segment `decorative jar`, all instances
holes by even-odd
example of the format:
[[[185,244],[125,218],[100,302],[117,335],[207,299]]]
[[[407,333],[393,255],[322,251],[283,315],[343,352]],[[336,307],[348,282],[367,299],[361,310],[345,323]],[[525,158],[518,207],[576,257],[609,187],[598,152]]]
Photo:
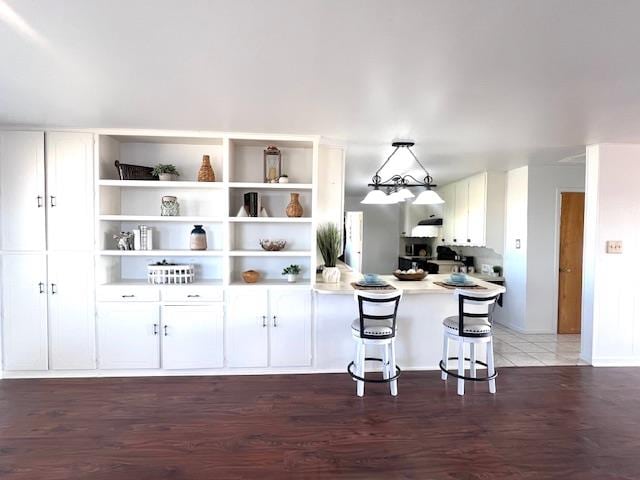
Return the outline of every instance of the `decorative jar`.
[[[163,196],[161,204],[161,216],[179,216],[179,203],[176,196]]]

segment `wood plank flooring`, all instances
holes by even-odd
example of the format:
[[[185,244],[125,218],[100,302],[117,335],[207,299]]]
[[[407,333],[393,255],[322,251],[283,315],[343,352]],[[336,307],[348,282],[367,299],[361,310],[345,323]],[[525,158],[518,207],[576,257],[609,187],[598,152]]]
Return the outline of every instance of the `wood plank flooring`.
[[[209,377],[177,377],[110,379],[0,380],[0,476],[1,480],[76,479],[245,479],[328,478],[487,479],[640,479],[640,369],[596,369],[589,367],[502,368],[496,397],[486,393],[486,384],[468,385],[465,398],[456,396],[455,381],[441,382],[438,372],[407,372],[400,378],[398,398],[390,398],[384,385],[368,385],[364,399],[355,397],[355,385],[346,374]]]

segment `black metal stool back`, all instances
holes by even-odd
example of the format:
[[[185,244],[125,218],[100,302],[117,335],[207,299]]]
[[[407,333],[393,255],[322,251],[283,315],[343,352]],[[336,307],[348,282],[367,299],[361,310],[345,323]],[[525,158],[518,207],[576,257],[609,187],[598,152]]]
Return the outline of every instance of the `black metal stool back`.
[[[376,292],[360,291],[356,291],[355,296],[358,302],[359,314],[360,337],[368,339],[381,339],[394,338],[396,334],[396,323],[398,306],[402,297],[402,292],[395,291],[382,293]],[[385,335],[374,335],[366,333],[366,327],[372,325],[371,321],[382,326],[390,326],[391,332]]]

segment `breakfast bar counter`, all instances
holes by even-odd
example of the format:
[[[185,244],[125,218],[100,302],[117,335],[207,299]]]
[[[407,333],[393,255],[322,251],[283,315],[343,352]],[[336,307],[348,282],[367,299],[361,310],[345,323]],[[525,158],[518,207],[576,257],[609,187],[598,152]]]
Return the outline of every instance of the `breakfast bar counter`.
[[[398,365],[404,369],[437,369],[441,356],[443,337],[442,322],[447,316],[457,315],[458,304],[454,295],[454,290],[435,284],[448,279],[450,275],[440,274],[433,274],[420,281],[399,281],[393,276],[381,275],[380,277],[394,287],[402,290],[404,294],[398,310],[398,333],[396,344]],[[323,283],[320,276],[313,286],[314,298],[316,342],[315,366],[322,371],[346,371],[347,364],[353,359],[355,346],[351,336],[351,322],[359,316],[357,306],[353,297],[354,289],[351,284],[362,279],[362,273],[342,271],[341,282],[333,284]],[[473,282],[489,291],[501,292],[503,287],[474,278]],[[478,350],[478,359],[483,360],[484,348]]]

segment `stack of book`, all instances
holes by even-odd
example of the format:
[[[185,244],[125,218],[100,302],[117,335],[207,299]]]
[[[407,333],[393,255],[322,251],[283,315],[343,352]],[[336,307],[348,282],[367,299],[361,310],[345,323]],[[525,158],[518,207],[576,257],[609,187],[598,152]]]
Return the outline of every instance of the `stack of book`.
[[[145,225],[139,225],[138,228],[133,230],[134,238],[134,250],[153,250],[153,228]]]

